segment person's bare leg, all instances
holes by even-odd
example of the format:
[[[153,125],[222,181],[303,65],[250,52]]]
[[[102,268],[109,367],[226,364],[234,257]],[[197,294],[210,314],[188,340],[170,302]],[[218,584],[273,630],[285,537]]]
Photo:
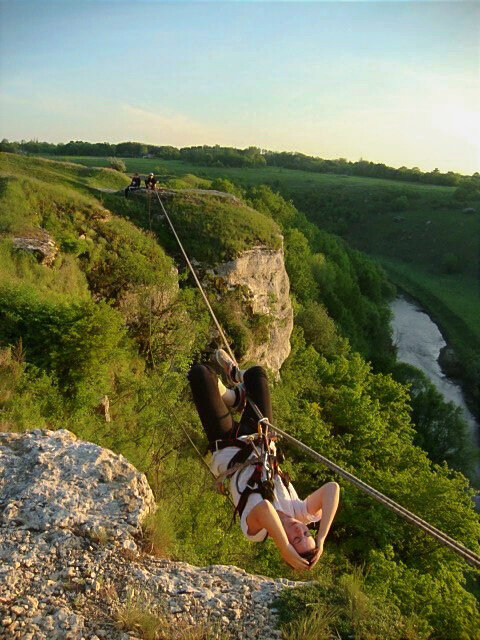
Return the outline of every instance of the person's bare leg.
[[[218,384],[219,392],[223,401],[228,408],[230,408],[234,406],[236,399],[236,395],[234,389],[229,389],[225,387],[220,378],[219,377]]]

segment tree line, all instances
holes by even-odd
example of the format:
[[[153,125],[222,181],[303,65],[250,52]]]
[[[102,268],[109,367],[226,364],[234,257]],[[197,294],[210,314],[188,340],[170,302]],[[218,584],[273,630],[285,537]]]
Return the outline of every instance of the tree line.
[[[4,139],[0,142],[0,151],[19,153],[86,156],[153,157],[168,160],[183,160],[195,164],[206,166],[258,168],[269,166],[349,176],[370,177],[453,187],[467,181],[474,181],[478,187],[480,183],[480,173],[476,172],[470,177],[451,171],[444,173],[437,168],[428,172],[421,171],[418,167],[408,168],[404,166],[396,168],[362,159],[353,163],[345,158],[327,159],[307,155],[297,152],[276,152],[252,146],[244,149],[216,145],[212,146],[204,145],[179,148],[167,145],[154,145],[137,142],[123,142],[116,144],[105,142],[92,143],[83,141],[72,141],[56,144],[34,140],[17,142]]]

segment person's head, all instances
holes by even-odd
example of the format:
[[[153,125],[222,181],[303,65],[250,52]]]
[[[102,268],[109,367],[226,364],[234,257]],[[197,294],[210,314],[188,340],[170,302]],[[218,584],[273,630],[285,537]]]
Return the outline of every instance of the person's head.
[[[136,173],[135,172],[134,177],[138,177],[139,175],[140,174]]]
[[[150,172],[149,177],[153,177],[154,175],[155,174],[151,173]]]
[[[290,516],[285,515],[281,519],[285,532],[289,541],[300,556],[310,560],[315,551],[315,540],[307,526],[294,518]]]

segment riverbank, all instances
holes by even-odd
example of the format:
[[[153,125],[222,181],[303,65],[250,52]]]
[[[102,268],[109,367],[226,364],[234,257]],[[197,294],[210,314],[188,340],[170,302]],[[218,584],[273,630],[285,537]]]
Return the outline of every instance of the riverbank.
[[[408,269],[396,262],[377,256],[392,282],[396,285],[402,295],[407,299],[419,305],[438,327],[446,342],[446,348],[440,354],[439,363],[444,374],[461,387],[468,408],[478,422],[480,422],[480,390],[478,382],[480,373],[480,340],[465,321],[449,309],[437,295],[414,279]]]
[[[392,323],[394,343],[397,349],[397,360],[414,366],[423,372],[442,395],[446,401],[452,402],[462,410],[466,421],[474,438],[474,444],[476,444],[480,430],[480,424],[470,411],[460,385],[443,370],[440,359],[441,352],[449,349],[441,332],[425,310],[419,307],[418,302],[407,298],[403,295],[396,298],[390,305],[393,316]]]

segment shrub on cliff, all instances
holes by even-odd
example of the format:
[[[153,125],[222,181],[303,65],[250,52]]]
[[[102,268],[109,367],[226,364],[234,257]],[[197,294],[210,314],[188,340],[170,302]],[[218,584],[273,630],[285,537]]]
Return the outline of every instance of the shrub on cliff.
[[[58,303],[39,298],[32,289],[7,286],[0,288],[0,345],[15,345],[21,337],[29,362],[55,376],[65,391],[75,392],[81,384],[86,383],[90,386],[102,389],[108,386],[108,376],[113,374],[111,367],[121,354],[126,340],[126,330],[122,316],[104,302]]]
[[[125,162],[121,159],[119,158],[112,157],[108,158],[109,167],[119,172],[124,173],[126,172],[126,166]]]
[[[190,257],[209,264],[214,264],[234,258],[240,252],[258,245],[263,245],[277,249],[281,246],[280,230],[270,218],[248,208],[202,196],[193,201],[185,197],[176,197],[169,206],[169,214]],[[172,251],[177,250],[170,234],[166,234],[161,238]]]

